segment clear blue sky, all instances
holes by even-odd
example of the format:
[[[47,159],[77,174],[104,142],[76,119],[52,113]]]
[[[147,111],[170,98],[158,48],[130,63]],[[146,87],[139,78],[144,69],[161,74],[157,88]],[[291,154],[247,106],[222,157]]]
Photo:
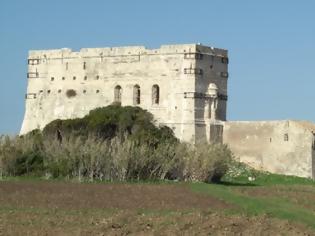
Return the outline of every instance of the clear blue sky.
[[[24,97],[27,85],[27,52],[32,49],[47,49],[68,47],[77,50],[83,47],[99,47],[133,45],[144,45],[151,48],[158,47],[162,44],[197,43],[228,49],[230,59],[229,70],[230,74],[229,83],[228,120],[237,120],[303,119],[315,122],[314,102],[315,98],[315,1],[311,0],[298,1],[288,0],[256,0],[198,0],[151,0],[102,0],[89,1],[85,0],[0,0],[0,7],[0,118],[0,133],[14,134],[19,131],[24,113]]]

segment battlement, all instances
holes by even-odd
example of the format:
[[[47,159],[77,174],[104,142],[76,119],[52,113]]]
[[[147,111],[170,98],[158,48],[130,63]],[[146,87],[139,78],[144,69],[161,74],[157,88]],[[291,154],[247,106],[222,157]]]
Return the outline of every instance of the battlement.
[[[159,48],[154,49],[150,49],[143,46],[133,46],[115,47],[93,48],[83,48],[78,51],[73,51],[69,48],[56,49],[46,50],[29,50],[29,59],[38,59],[45,58],[49,59],[68,58],[73,58],[106,57],[121,56],[144,55],[160,55],[194,53],[200,53],[207,54],[215,56],[223,57],[227,57],[227,50],[206,46],[198,44],[177,44],[173,45],[163,45]]]

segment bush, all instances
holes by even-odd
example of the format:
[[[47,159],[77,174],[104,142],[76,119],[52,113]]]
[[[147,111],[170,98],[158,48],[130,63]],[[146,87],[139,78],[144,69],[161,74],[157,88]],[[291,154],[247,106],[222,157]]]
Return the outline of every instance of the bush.
[[[0,166],[2,174],[11,176],[30,175],[61,177],[84,179],[113,181],[138,180],[152,180],[175,179],[185,181],[195,181],[218,182],[227,171],[228,165],[232,158],[232,154],[226,145],[210,145],[206,144],[194,146],[189,144],[181,143],[174,137],[172,130],[167,127],[156,127],[153,122],[153,118],[151,114],[137,107],[108,106],[91,111],[88,116],[81,119],[65,120],[56,120],[45,127],[42,134],[38,129],[22,137],[9,138],[4,136],[0,138]]]
[[[89,137],[85,139],[73,136],[68,139],[63,139],[61,143],[57,140],[43,140],[42,145],[42,149],[35,151],[32,141],[27,141],[18,137],[10,139],[2,140],[0,147],[0,159],[2,174],[10,176],[31,175],[43,176],[45,174],[55,178],[62,177],[84,179],[114,181],[137,180],[152,180],[175,179],[185,181],[193,181],[218,182],[226,172],[232,155],[228,148],[224,145],[201,145],[197,147],[188,144],[176,143],[162,143],[155,148],[145,143],[140,145],[135,141],[128,139],[121,140],[117,138],[109,140],[101,140],[95,137]],[[31,140],[33,138],[29,137],[27,139]]]
[[[37,135],[31,135],[33,136],[19,137],[11,138],[7,136],[0,137],[0,164],[1,174],[12,176],[17,176],[29,174],[34,173],[38,174],[42,174],[44,168],[43,163],[43,157],[41,147],[41,141]]]

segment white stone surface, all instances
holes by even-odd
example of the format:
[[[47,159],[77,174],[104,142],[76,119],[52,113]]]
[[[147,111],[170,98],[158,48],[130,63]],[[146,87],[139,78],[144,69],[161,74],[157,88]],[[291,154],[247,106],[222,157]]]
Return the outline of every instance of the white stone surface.
[[[210,134],[206,134],[196,137],[195,128],[197,123],[205,126],[209,124],[210,117],[205,112],[208,108],[208,88],[210,83],[216,84],[218,88],[218,93],[227,96],[227,77],[222,75],[227,75],[227,63],[222,61],[222,58],[227,58],[227,50],[212,48],[201,45],[191,44],[182,45],[164,45],[157,49],[147,49],[141,46],[101,48],[85,48],[76,53],[69,49],[45,50],[29,51],[29,63],[28,70],[29,74],[26,101],[26,111],[20,134],[24,134],[37,128],[42,129],[51,121],[57,119],[67,119],[85,116],[92,109],[109,105],[114,101],[114,89],[118,84],[121,88],[121,102],[123,106],[134,105],[133,90],[135,85],[139,85],[141,94],[139,106],[153,113],[157,123],[166,125],[172,128],[176,136],[183,141],[192,142],[209,139]],[[218,99],[217,112],[216,116],[218,120],[226,120],[226,99]],[[160,90],[159,104],[154,104],[152,97],[152,85],[158,85]],[[66,95],[66,90],[76,90],[76,96],[69,99]]]
[[[314,138],[315,124],[308,122],[284,120],[282,121],[229,121],[224,123],[223,142],[228,144],[238,160],[248,164],[254,168],[280,174],[290,175],[294,175],[302,177],[314,178],[314,158]]]

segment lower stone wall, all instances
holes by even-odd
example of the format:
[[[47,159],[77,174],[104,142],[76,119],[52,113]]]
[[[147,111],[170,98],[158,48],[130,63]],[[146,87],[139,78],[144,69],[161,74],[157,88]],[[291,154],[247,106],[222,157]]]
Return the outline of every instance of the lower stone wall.
[[[289,175],[294,175],[302,177],[314,178],[313,171],[313,155],[312,144],[313,134],[308,130],[299,125],[299,123],[294,121],[230,121],[224,123],[223,142],[228,144],[238,160],[247,164],[257,169],[267,171],[274,173]]]

